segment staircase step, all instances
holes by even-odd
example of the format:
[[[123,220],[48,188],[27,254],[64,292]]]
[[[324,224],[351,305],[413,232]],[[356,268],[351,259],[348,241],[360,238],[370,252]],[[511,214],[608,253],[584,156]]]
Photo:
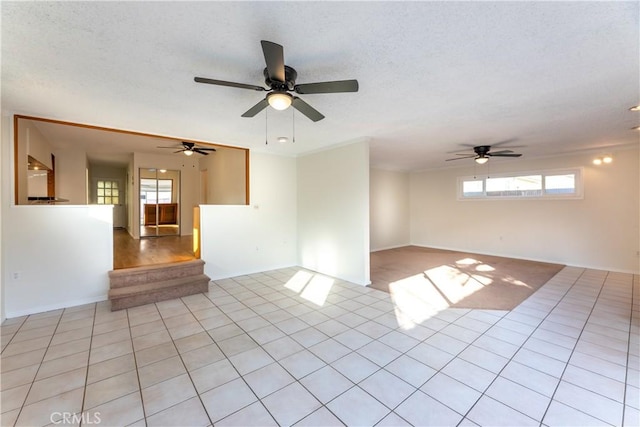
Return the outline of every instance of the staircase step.
[[[208,290],[208,285],[210,278],[203,274],[193,276],[174,278],[167,280],[115,288],[109,290],[109,298],[111,302],[111,310],[113,311],[181,297],[209,291]]]
[[[110,289],[133,286],[137,286],[145,283],[149,283],[190,276],[199,275],[204,274],[204,261],[199,259],[181,262],[161,264],[131,268],[115,270],[109,272],[110,284]]]

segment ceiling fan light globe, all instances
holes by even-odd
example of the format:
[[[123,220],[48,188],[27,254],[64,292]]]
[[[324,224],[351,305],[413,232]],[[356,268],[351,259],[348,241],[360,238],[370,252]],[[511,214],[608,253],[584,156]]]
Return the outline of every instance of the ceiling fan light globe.
[[[281,111],[287,109],[291,105],[292,101],[292,97],[290,94],[283,92],[273,92],[267,95],[267,100],[270,106],[275,109]]]
[[[193,155],[194,152],[191,150],[185,150],[184,153],[186,156],[190,156]]]
[[[487,163],[489,159],[488,157],[479,157],[475,159],[475,162],[482,165],[483,164]]]

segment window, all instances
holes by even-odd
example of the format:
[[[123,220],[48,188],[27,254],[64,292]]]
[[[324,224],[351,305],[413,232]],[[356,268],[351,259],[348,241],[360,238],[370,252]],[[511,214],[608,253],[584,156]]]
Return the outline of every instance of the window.
[[[142,178],[140,184],[141,203],[151,204],[162,203],[172,203],[172,199],[173,179],[152,179]]]
[[[118,183],[117,181],[99,180],[97,183],[97,204],[120,204],[119,197],[120,197]]]
[[[541,171],[519,174],[501,174],[485,178],[469,177],[462,177],[458,179],[458,199],[505,199],[540,198],[582,198],[582,192],[581,169],[572,169],[570,170],[553,170]]]

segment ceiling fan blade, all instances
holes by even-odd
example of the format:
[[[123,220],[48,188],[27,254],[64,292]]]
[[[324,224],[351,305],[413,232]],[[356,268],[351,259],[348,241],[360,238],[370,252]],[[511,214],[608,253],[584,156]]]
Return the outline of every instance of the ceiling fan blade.
[[[511,138],[506,140],[505,140],[494,143],[491,144],[492,147],[497,147],[511,143],[517,141],[517,138]]]
[[[215,148],[195,147],[199,150],[204,151],[215,151],[213,152],[218,151]]]
[[[187,151],[183,149],[181,150],[175,151],[174,154],[184,152],[182,151]]]
[[[193,148],[193,151],[200,154],[204,155],[208,155],[208,153],[199,148]]]
[[[258,113],[264,109],[269,105],[266,99],[263,99],[243,114],[242,113],[242,117],[253,117]]]
[[[447,159],[444,161],[460,160],[458,159],[474,158],[478,156],[475,154],[472,155],[467,155],[459,157]]]
[[[357,92],[359,88],[358,80],[343,80],[341,81],[335,81],[312,83],[296,85],[294,86],[294,90],[300,94],[336,93],[347,92]]]
[[[301,99],[297,97],[293,97],[292,106],[313,121],[316,122],[323,119],[325,116],[323,115]]]
[[[179,148],[180,146],[178,145],[174,145],[176,146],[157,146],[156,148],[173,149]]]
[[[513,151],[511,150],[503,150],[499,151],[493,152],[488,153],[495,156],[496,155],[500,156],[499,155],[510,153],[513,153]]]
[[[264,91],[268,90],[261,86],[238,83],[225,81],[206,78],[199,77],[195,77],[194,80],[195,82],[202,83],[217,85],[231,87],[245,89],[249,89],[259,91]]]
[[[519,153],[504,153],[500,154],[496,153],[488,153],[487,156],[498,157],[520,157],[523,155]]]
[[[285,67],[283,49],[281,45],[268,41],[262,40],[261,43],[269,77],[272,81],[285,82]]]

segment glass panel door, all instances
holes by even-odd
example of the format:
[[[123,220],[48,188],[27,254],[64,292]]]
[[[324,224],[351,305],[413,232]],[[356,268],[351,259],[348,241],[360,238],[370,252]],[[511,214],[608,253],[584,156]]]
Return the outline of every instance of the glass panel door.
[[[147,237],[180,235],[179,201],[180,171],[150,168],[146,169],[140,168],[140,237]]]

